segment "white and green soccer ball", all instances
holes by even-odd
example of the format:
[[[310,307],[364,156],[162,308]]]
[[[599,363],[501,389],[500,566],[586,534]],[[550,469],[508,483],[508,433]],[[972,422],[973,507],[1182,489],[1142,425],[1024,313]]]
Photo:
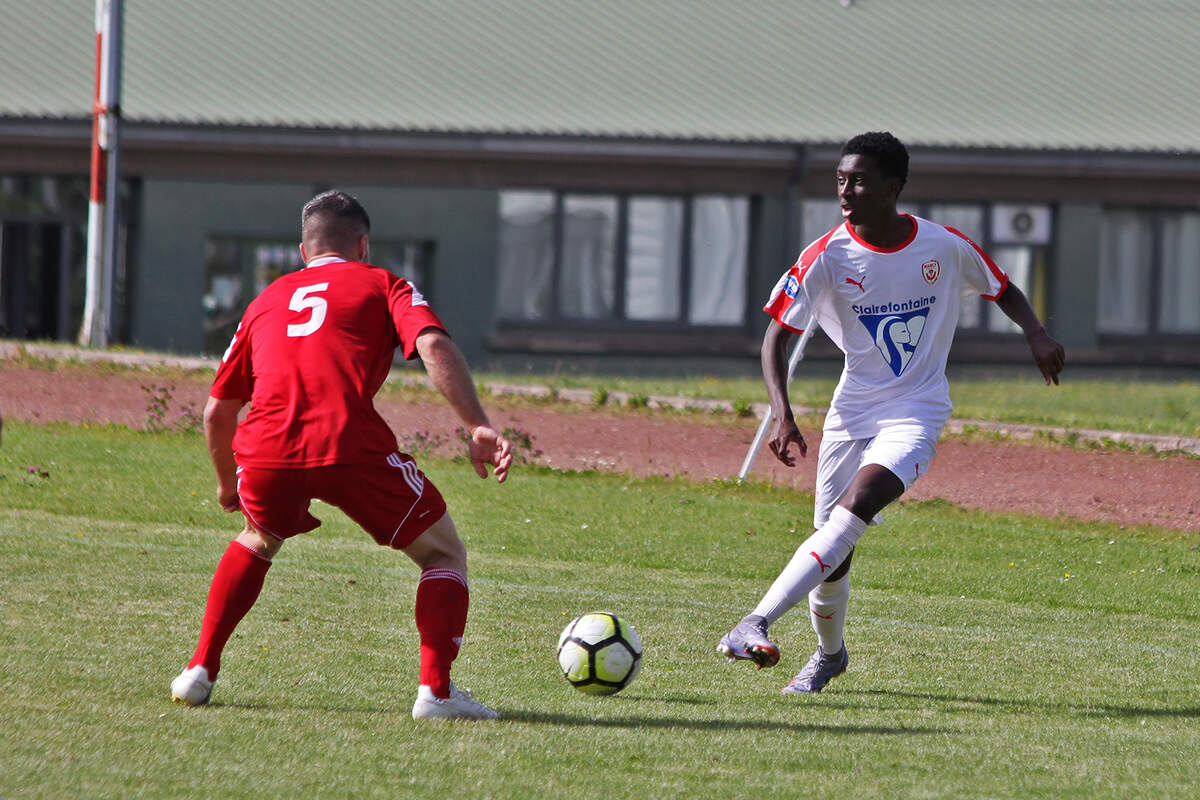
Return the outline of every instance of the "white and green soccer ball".
[[[581,692],[597,695],[613,694],[625,688],[637,675],[641,669],[642,646],[639,636],[631,625],[616,615],[604,612],[582,614],[570,622],[560,636],[558,644],[558,663],[567,681]]]

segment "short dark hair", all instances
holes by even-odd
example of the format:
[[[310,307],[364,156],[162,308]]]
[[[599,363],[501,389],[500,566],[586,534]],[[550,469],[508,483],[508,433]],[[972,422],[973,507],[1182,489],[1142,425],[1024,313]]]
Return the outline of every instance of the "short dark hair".
[[[318,217],[321,229],[322,239],[336,233],[354,238],[370,233],[370,219],[362,205],[352,196],[340,190],[329,190],[314,197],[304,205],[301,217],[302,229],[308,229],[310,221],[313,217]]]
[[[885,178],[895,177],[900,179],[901,188],[907,180],[909,156],[905,146],[891,132],[866,132],[853,137],[844,144],[841,151],[841,156],[854,155],[866,155],[872,157]]]

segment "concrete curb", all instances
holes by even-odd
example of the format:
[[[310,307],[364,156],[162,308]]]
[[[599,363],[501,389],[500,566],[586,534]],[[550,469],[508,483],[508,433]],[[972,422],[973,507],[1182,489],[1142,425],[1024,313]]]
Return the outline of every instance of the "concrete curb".
[[[1049,436],[1062,442],[1081,441],[1102,444],[1114,443],[1161,452],[1180,451],[1200,456],[1200,438],[1085,429],[953,419],[945,427],[949,433],[962,434],[981,431],[1019,440],[1031,440],[1039,436]],[[29,344],[8,340],[0,342],[0,359],[16,359],[24,353],[37,358],[116,363],[150,368],[159,366],[186,369],[215,369],[220,361],[216,358],[177,356],[169,354],[83,348],[69,345]],[[695,410],[712,413],[736,413],[737,409],[729,401],[656,395],[635,398],[627,392],[611,391],[606,396],[606,405],[629,406],[631,399],[638,403],[644,400],[648,409]],[[491,395],[551,399],[586,406],[594,404],[595,392],[589,389],[554,389],[544,386],[496,383],[486,383],[482,385]],[[430,386],[423,374],[394,369],[387,380],[410,385]],[[756,419],[761,419],[769,407],[767,403],[754,403],[748,409]],[[795,412],[805,414],[823,414],[826,409],[794,405]]]

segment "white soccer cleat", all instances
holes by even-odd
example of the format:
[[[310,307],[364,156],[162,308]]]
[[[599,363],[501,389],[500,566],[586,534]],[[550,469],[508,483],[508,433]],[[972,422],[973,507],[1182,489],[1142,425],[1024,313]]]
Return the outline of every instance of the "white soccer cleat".
[[[413,720],[426,719],[499,719],[500,713],[474,700],[469,691],[460,690],[451,681],[450,686],[450,696],[445,699],[438,699],[427,685],[418,686],[418,694],[412,710]]]
[[[172,701],[181,702],[191,706],[200,706],[208,703],[214,681],[209,679],[207,669],[200,664],[186,669],[171,682]]]

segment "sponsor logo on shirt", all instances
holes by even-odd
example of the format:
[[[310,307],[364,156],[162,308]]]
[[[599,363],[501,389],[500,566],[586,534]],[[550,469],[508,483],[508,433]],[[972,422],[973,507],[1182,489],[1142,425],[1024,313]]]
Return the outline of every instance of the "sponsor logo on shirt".
[[[795,275],[788,275],[785,282],[784,289],[784,294],[790,298],[795,298],[799,288],[799,281]]]
[[[929,312],[936,298],[927,297],[900,303],[890,303],[879,305],[852,306],[852,310],[859,314],[859,319],[873,339],[878,350],[886,363],[897,377],[901,376],[910,363],[918,347]]]

